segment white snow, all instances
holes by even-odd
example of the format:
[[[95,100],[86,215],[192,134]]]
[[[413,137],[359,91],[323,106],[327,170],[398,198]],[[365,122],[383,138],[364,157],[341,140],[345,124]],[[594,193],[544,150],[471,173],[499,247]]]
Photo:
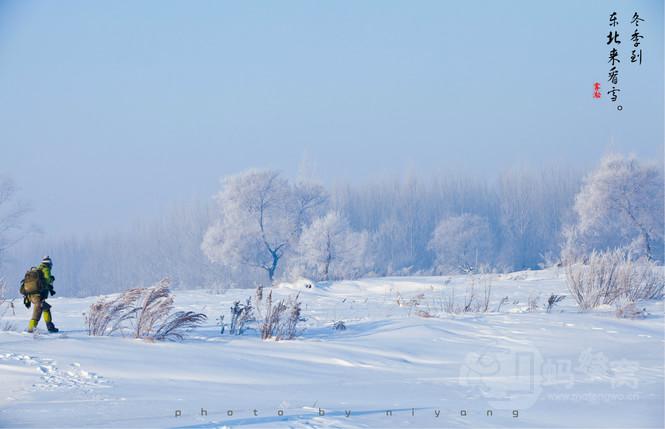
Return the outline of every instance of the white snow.
[[[551,293],[567,294],[563,276],[555,269],[476,278],[476,295],[482,297],[484,281],[491,279],[492,297],[489,313],[447,314],[441,310],[453,287],[459,304],[471,279],[465,276],[379,278],[317,284],[307,289],[304,282],[275,286],[273,293],[278,297],[301,292],[306,331],[294,341],[262,341],[252,329],[241,336],[220,335],[214,319],[227,313],[234,300],[254,296],[254,290],[234,289],[220,295],[201,291],[175,291],[177,309],[201,311],[209,316],[208,324],[192,332],[184,342],[152,342],[120,337],[89,337],[85,330],[83,313],[95,299],[51,298],[55,322],[65,333],[50,335],[41,330],[37,336],[21,332],[0,332],[0,427],[283,427],[306,428],[409,427],[663,427],[663,302],[648,304],[649,317],[642,320],[616,319],[612,307],[580,314],[570,296],[547,314],[542,306]],[[30,313],[22,307],[9,320],[23,329]],[[541,296],[537,311],[527,311],[528,296]],[[344,320],[347,330],[334,332],[330,325],[335,320]],[[507,295],[508,301],[496,312],[500,300]]]

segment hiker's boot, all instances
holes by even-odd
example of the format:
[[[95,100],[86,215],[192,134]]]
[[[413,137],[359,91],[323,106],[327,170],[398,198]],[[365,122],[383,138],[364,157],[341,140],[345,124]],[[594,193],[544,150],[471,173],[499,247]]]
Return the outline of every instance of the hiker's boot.
[[[37,326],[38,321],[33,319],[32,318],[29,322],[28,331],[29,333],[33,333],[35,330]]]
[[[50,307],[49,305],[49,309],[43,311],[44,320],[46,323],[47,328],[49,333],[55,333],[59,331],[55,326],[52,321],[52,316],[50,311]]]

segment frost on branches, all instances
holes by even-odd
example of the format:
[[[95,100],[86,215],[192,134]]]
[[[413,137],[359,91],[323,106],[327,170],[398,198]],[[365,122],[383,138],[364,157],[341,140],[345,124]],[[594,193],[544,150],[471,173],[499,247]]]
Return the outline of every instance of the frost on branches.
[[[437,226],[428,247],[436,254],[435,269],[439,273],[458,272],[469,272],[478,271],[479,265],[491,262],[492,241],[489,223],[486,218],[472,214],[463,214],[463,215],[445,218]]]
[[[352,231],[347,220],[337,212],[330,212],[323,217],[316,219],[307,227],[303,231],[297,247],[297,255],[294,259],[293,273],[302,276],[316,280],[331,280],[355,278],[363,274],[368,265],[367,258],[368,237],[366,232],[356,232]]]
[[[661,170],[654,165],[640,163],[633,157],[624,157],[610,154],[602,159],[600,167],[585,178],[582,188],[575,198],[574,210],[577,216],[577,223],[571,226],[565,231],[566,241],[564,257],[573,260],[588,254],[594,249],[601,250],[622,247],[628,248],[634,257],[645,256],[650,260],[662,256],[664,214],[663,203],[663,178]]]
[[[326,201],[326,195],[322,187],[305,183],[291,184],[276,171],[249,170],[240,174],[228,177],[223,180],[222,189],[216,198],[219,208],[219,218],[206,232],[201,248],[211,261],[219,263],[234,269],[239,267],[259,269],[265,271],[271,284],[282,265],[282,259],[297,241],[301,230]]]

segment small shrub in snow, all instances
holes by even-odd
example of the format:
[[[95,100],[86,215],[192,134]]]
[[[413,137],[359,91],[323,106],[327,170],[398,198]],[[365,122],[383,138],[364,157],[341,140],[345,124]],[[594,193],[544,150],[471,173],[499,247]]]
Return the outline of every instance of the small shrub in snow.
[[[662,299],[665,280],[662,270],[652,261],[645,258],[641,258],[635,261],[631,260],[629,253],[622,249],[617,249],[612,251],[602,252],[592,252],[585,261],[566,265],[566,276],[568,288],[581,309],[586,310],[592,309],[602,304],[612,304],[620,298],[633,302],[640,300]]]
[[[241,301],[235,301],[233,306],[231,308],[231,320],[229,328],[229,333],[232,335],[242,335],[246,328],[247,323],[254,321],[254,308],[251,302],[251,297],[248,297],[244,305],[239,302]]]
[[[274,337],[276,335],[282,316],[282,314],[287,308],[281,300],[273,305],[272,298],[272,291],[270,291],[266,300],[265,307],[265,315],[260,327],[261,338],[266,339]]]
[[[642,257],[641,259],[634,261],[628,259],[623,262],[620,268],[617,279],[619,284],[618,288],[619,292],[619,296],[634,302],[641,300],[659,300],[663,298],[663,293],[665,285],[665,276],[662,270],[655,262]]]
[[[134,337],[139,338],[151,338],[157,329],[157,325],[168,316],[173,307],[173,299],[170,293],[168,280],[164,279],[151,288],[139,288],[140,295],[137,301],[136,314],[133,320],[134,324]]]
[[[595,251],[590,255],[585,263],[578,263],[566,265],[566,276],[568,288],[581,309],[585,310],[594,308],[601,304],[609,304],[616,298],[617,292],[617,285],[616,278],[618,268],[622,261],[623,255],[617,250],[613,251],[601,253]]]
[[[138,338],[157,340],[182,340],[186,332],[202,324],[207,318],[204,314],[187,311],[173,312],[173,299],[169,287],[170,283],[168,279],[163,279],[152,287],[140,289],[141,294],[137,302],[136,313],[133,322],[135,323],[134,336]]]
[[[527,300],[527,312],[535,312],[538,308],[538,306],[539,296],[537,296],[529,295],[528,299]]]
[[[336,321],[332,323],[332,326],[333,330],[339,331],[343,331],[346,330],[346,326],[344,322],[344,321],[339,320],[341,321]]]
[[[444,312],[449,313],[454,313],[456,312],[455,303],[455,292],[454,288],[452,288],[450,293],[446,298],[445,303],[444,301],[443,308]]]
[[[126,327],[124,324],[135,316],[136,308],[134,304],[142,292],[138,287],[127,291],[114,299],[103,298],[92,304],[85,316],[85,321],[87,326],[88,334],[92,336],[96,336],[111,335],[116,332],[121,331]]]
[[[396,301],[397,305],[401,307],[405,307],[409,308],[408,316],[410,316],[413,311],[414,313],[415,307],[420,306],[423,299],[425,299],[425,295],[423,293],[419,294],[412,298],[407,299],[402,297],[398,292]]]
[[[220,326],[220,335],[222,335],[224,334],[226,325],[224,321],[224,315],[220,315],[220,316],[217,320],[218,326]]]
[[[484,287],[483,302],[482,300],[481,311],[483,312],[487,312],[489,308],[489,306],[491,295],[491,280],[487,280],[487,283],[485,283]]]
[[[173,298],[170,293],[169,280],[165,279],[148,288],[136,288],[128,290],[115,299],[109,299],[103,298],[91,305],[86,316],[86,320],[89,335],[110,335],[116,332],[126,333],[129,329],[128,324],[132,325],[131,332],[134,337],[139,338],[157,340],[182,340],[186,332],[203,323],[207,319],[204,314],[187,311],[173,312]]]
[[[474,286],[472,283],[471,286],[465,293],[463,312],[469,312],[473,311],[473,306],[475,298],[475,293]]]
[[[297,334],[297,326],[299,322],[304,320],[301,315],[301,303],[299,300],[299,293],[290,297],[286,300],[281,300],[273,304],[272,291],[267,296],[264,313],[265,315],[260,327],[261,339],[275,338],[277,340],[286,340],[293,339]]]
[[[148,338],[160,341],[163,340],[183,340],[186,333],[192,329],[204,323],[207,318],[204,314],[191,311],[179,311],[170,314],[162,321],[156,325],[156,329],[152,332],[148,332],[144,338]]]
[[[546,310],[547,313],[550,313],[554,306],[561,301],[566,297],[565,295],[561,295],[551,294],[549,298],[548,298]]]
[[[488,312],[491,300],[492,286],[490,277],[480,277],[478,280],[475,276],[471,276],[471,282],[466,287],[463,304],[456,304],[455,291],[452,287],[450,293],[442,303],[442,310],[446,313],[479,312],[483,313]],[[483,294],[479,299],[476,295],[476,283],[482,284],[483,288]],[[497,311],[499,311],[501,305],[506,302],[502,300]],[[507,301],[508,297],[503,299]]]
[[[259,319],[263,318],[262,317],[262,314],[261,309],[263,302],[263,286],[259,284],[256,286],[255,295],[255,299],[256,307],[255,309]]]
[[[297,325],[300,321],[305,321],[302,317],[302,311],[301,306],[302,304],[299,300],[299,293],[294,297],[288,297],[286,304],[287,308],[289,311],[283,325],[278,339],[292,339],[298,334]]]
[[[272,300],[272,290],[268,294],[265,305],[266,311],[261,324],[261,339],[266,340],[273,337],[275,334],[283,313],[286,307],[282,301],[280,301],[273,305]]]
[[[496,313],[500,312],[502,305],[507,303],[509,301],[509,297],[507,296],[506,296],[502,298],[497,307]]]
[[[463,310],[465,312],[487,312],[489,309],[489,305],[491,297],[491,279],[487,277],[482,277],[471,276],[471,284],[466,293],[465,294],[465,300]],[[476,298],[476,284],[482,284],[483,288],[483,294],[481,298]]]

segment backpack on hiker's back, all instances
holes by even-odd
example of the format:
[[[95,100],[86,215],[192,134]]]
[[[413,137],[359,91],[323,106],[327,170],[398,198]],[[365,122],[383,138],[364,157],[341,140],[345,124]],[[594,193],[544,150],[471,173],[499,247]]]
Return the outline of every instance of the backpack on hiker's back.
[[[31,267],[26,273],[21,283],[20,292],[23,296],[26,296],[34,294],[41,294],[46,288],[46,282],[44,278],[42,270],[36,267]]]

